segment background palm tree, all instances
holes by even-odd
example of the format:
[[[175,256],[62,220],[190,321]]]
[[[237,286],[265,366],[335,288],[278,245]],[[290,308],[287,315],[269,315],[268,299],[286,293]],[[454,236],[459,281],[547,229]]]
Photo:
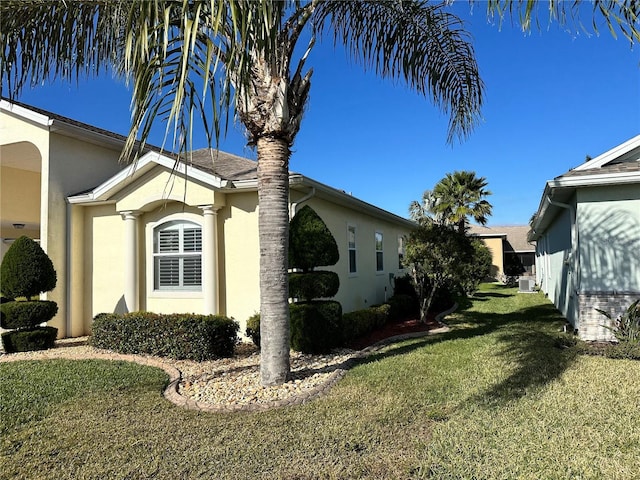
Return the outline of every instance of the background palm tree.
[[[435,185],[432,195],[436,198],[431,208],[432,212],[446,223],[456,225],[459,233],[464,233],[470,217],[481,225],[485,225],[489,216],[491,215],[492,205],[484,198],[492,193],[486,189],[487,183],[485,177],[477,177],[474,171],[455,171],[453,174],[449,173]]]
[[[3,0],[0,4],[0,70],[2,85],[13,97],[25,86],[57,77],[68,80],[109,72],[127,79],[132,85],[132,126],[121,158],[135,162],[156,119],[167,122],[167,133],[173,132],[171,149],[188,163],[194,118],[202,119],[210,142],[217,141],[228,124],[230,111],[246,128],[248,143],[257,148],[259,211],[261,315],[261,376],[264,386],[285,382],[289,371],[289,347],[287,291],[288,185],[288,162],[309,95],[312,72],[304,64],[317,39],[329,35],[334,42],[344,44],[354,59],[386,78],[403,79],[409,87],[428,98],[449,115],[449,139],[467,136],[478,120],[483,90],[470,40],[459,19],[446,11],[446,2],[435,4],[417,1],[349,1],[339,2],[307,1],[227,0],[141,1]],[[594,15],[604,16],[608,24],[618,24],[629,38],[640,39],[637,26],[637,5],[612,1],[594,4]],[[527,2],[514,9],[512,0],[491,0],[487,7],[490,15],[519,10],[522,24],[528,28],[535,2]],[[565,13],[562,2],[550,1],[549,11]],[[301,38],[309,38],[304,50],[295,49]],[[562,21],[570,15],[551,16]]]

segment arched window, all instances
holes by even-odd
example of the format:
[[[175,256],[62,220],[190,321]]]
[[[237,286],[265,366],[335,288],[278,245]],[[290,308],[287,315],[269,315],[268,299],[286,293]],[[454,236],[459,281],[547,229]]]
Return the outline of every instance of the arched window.
[[[197,224],[186,221],[171,221],[154,228],[154,290],[177,290],[200,291],[202,284],[202,228]]]

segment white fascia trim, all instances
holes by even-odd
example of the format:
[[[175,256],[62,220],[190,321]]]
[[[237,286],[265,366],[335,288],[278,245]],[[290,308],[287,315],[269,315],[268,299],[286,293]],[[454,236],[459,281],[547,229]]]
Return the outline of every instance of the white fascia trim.
[[[619,172],[617,173],[608,173],[579,176],[575,176],[554,180],[547,182],[548,188],[569,187],[596,186],[636,183],[640,183],[640,172]]]
[[[52,125],[53,119],[47,116],[21,106],[12,103],[6,100],[0,100],[0,109],[21,117],[32,122],[42,126],[48,127]]]
[[[636,148],[640,148],[640,135],[638,135],[615,147],[591,160],[590,160],[573,169],[579,171],[588,169],[599,168],[616,159]]]

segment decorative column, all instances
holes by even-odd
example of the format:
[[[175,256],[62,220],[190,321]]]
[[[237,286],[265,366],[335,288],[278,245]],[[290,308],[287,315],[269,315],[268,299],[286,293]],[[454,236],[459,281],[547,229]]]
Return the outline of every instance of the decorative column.
[[[127,311],[131,312],[139,310],[138,299],[138,283],[137,232],[138,226],[137,222],[138,212],[130,211],[125,211],[120,213],[125,223],[125,236],[124,257],[125,261],[124,270],[124,298]]]
[[[217,255],[217,213],[219,208],[212,205],[202,205],[198,207],[203,211],[202,254],[202,281],[203,303],[203,314],[218,314],[217,282],[218,274],[217,264],[218,262]]]

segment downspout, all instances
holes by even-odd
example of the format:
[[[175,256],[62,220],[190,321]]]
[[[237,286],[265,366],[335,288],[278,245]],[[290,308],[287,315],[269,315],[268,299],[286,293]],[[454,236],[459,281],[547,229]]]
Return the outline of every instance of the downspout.
[[[296,202],[293,202],[290,207],[290,219],[291,219],[295,216],[298,205],[307,201],[313,197],[314,196],[315,196],[316,191],[315,187],[311,187],[311,189],[308,194],[304,196]]]
[[[66,305],[65,312],[65,332],[62,338],[67,338],[71,336],[72,323],[71,314],[72,288],[71,271],[72,267],[71,258],[72,253],[71,242],[71,226],[72,222],[71,218],[72,212],[72,206],[67,199],[66,206],[66,210],[65,233],[66,237],[65,244],[65,267],[66,271],[65,276],[65,301]]]
[[[574,257],[573,261],[574,273],[572,276],[572,290],[575,295],[578,295],[578,291],[580,284],[580,265],[579,244],[576,209],[571,205],[552,200],[548,194],[546,200],[552,205],[569,210],[571,217],[571,235],[572,253]],[[579,323],[579,315],[577,318],[577,323]],[[578,329],[578,324],[573,327]]]

